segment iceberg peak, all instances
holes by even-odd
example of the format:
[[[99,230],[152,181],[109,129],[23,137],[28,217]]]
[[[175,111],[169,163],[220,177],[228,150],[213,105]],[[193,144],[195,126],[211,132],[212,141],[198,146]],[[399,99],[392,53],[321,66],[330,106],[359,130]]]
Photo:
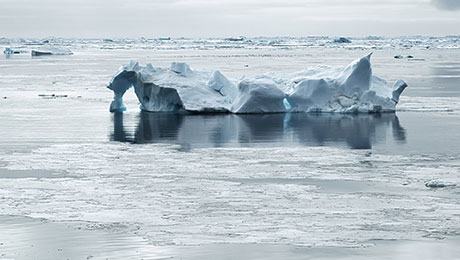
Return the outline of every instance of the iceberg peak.
[[[356,93],[362,93],[370,88],[371,83],[372,71],[370,59],[372,55],[372,52],[366,56],[354,61],[345,68],[342,73],[337,80],[340,85],[340,90],[344,95],[351,96]]]

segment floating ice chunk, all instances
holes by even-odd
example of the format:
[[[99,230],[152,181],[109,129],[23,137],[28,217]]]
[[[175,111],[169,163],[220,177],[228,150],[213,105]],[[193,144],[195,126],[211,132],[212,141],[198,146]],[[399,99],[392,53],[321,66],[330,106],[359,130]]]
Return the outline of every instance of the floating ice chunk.
[[[397,59],[401,59],[405,58],[410,59],[414,59],[414,56],[412,55],[402,56],[404,55],[395,55],[394,58]]]
[[[27,51],[21,50],[12,49],[8,47],[6,47],[4,51],[3,50],[4,54],[8,55],[17,54],[27,53]]]
[[[426,182],[425,181],[425,186],[431,188],[436,188],[453,187],[457,185],[455,183],[447,182],[439,180],[431,180]]]
[[[4,54],[11,55],[9,54],[14,54],[14,51],[13,50],[9,48],[5,48],[4,52],[3,50]]]
[[[245,37],[241,36],[237,37],[229,37],[224,39],[224,40],[229,41],[244,41],[245,39]]]
[[[64,94],[63,95],[55,94],[39,94],[38,96],[44,99],[50,99],[65,98],[69,96]]]
[[[340,37],[336,39],[335,38],[333,42],[336,43],[351,43],[351,40],[347,38],[343,37]]]
[[[169,69],[161,68],[156,68],[149,64],[144,67],[133,61],[121,67],[110,83],[109,88],[114,91],[114,99],[109,110],[113,112],[126,110],[121,99],[127,89],[134,85],[135,92],[141,104],[141,109],[148,111],[165,112],[217,112],[250,113],[305,112],[367,113],[384,112],[394,112],[400,96],[407,86],[405,82],[400,80],[396,81],[391,88],[386,81],[373,75],[370,60],[370,54],[354,61],[343,69],[324,66],[319,66],[290,74],[269,73],[231,81],[218,71],[213,72],[193,70],[185,63],[172,63]]]
[[[53,55],[72,55],[73,53],[68,48],[53,46],[44,46],[37,49],[32,50],[31,53],[32,56]]]

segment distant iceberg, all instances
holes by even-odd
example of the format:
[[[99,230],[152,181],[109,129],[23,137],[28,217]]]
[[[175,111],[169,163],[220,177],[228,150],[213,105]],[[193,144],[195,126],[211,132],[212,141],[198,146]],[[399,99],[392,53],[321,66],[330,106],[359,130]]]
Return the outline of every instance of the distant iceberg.
[[[73,53],[68,48],[53,46],[42,46],[42,47],[35,49],[32,50],[31,53],[32,56],[54,55],[72,55]]]
[[[425,182],[425,186],[429,188],[438,188],[455,187],[456,185],[457,184],[450,182],[448,182],[440,180],[435,179],[433,180],[432,180]]]
[[[23,50],[12,49],[8,47],[7,46],[3,52],[6,55],[18,54],[27,53],[27,51]]]
[[[353,62],[344,68],[321,66],[314,67],[290,74],[282,74],[274,72],[239,80],[230,79],[218,71],[193,70],[185,63],[175,62],[168,68],[153,67],[150,63],[143,67],[134,61],[122,66],[112,79],[108,88],[114,91],[114,99],[110,106],[110,112],[120,112],[126,110],[123,101],[123,96],[126,91],[133,86],[142,110],[151,112],[196,113],[215,113],[219,112],[242,113],[326,112],[331,113],[365,113],[394,112],[400,96],[407,86],[404,81],[398,80],[390,88],[385,80],[372,75],[370,54]]]
[[[244,41],[245,39],[245,37],[241,36],[237,37],[229,37],[224,39],[224,40],[229,41]]]
[[[347,38],[343,37],[341,37],[334,39],[333,43],[334,42],[335,43],[351,43],[351,40]]]

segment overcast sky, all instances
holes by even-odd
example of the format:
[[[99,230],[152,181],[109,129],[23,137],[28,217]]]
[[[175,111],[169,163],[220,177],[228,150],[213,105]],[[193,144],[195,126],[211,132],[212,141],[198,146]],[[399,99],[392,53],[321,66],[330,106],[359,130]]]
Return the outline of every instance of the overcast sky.
[[[157,37],[163,36],[180,37],[195,37],[250,36],[286,36],[326,35],[333,36],[395,35],[435,35],[460,34],[460,0],[72,0],[0,0],[0,37],[44,37],[48,36],[67,37]]]

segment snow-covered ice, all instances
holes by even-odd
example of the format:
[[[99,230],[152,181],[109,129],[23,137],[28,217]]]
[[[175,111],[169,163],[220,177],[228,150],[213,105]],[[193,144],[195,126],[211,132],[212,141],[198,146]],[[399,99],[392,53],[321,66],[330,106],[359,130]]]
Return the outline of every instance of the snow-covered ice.
[[[335,41],[332,42],[337,43],[349,43],[353,42],[349,39],[344,37],[340,37],[333,40]]]
[[[153,67],[150,63],[143,67],[137,62],[133,61],[121,67],[112,79],[108,88],[114,91],[114,99],[110,106],[110,112],[118,112],[126,110],[122,99],[127,89],[133,86],[142,110],[154,112],[217,112],[250,113],[305,112],[332,112],[347,113],[394,112],[400,96],[407,86],[404,81],[398,80],[390,88],[385,80],[373,75],[370,61],[371,53],[353,62],[344,68],[321,66],[314,67],[290,74],[283,74],[275,72],[254,76],[240,80],[233,80],[226,77],[219,71],[208,71],[192,70],[186,63],[174,62],[168,68]]]

